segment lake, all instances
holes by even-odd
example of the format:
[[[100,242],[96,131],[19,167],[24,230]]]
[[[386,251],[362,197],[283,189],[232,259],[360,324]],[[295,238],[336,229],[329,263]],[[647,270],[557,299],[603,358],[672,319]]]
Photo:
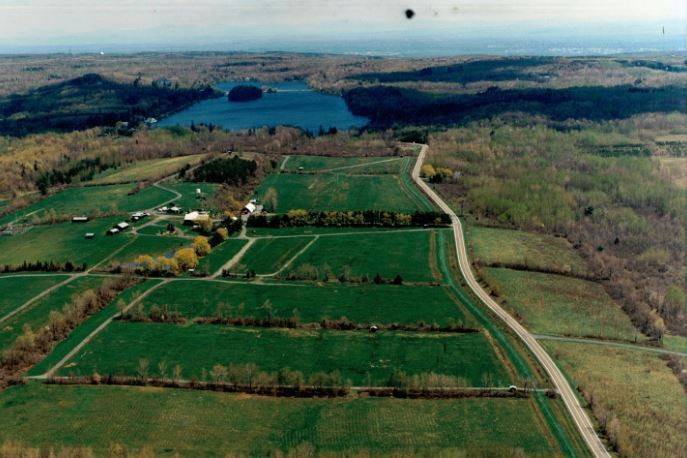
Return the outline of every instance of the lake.
[[[341,97],[321,93],[310,89],[304,81],[290,81],[281,83],[235,82],[226,82],[215,85],[218,90],[227,91],[239,84],[264,85],[278,89],[276,93],[265,93],[261,99],[245,102],[229,102],[226,96],[199,102],[182,111],[169,116],[159,121],[158,126],[190,125],[203,123],[216,125],[230,130],[234,130],[267,126],[286,125],[299,127],[316,133],[321,125],[325,130],[332,126],[342,130],[352,127],[362,127],[368,122],[368,118],[352,115]]]

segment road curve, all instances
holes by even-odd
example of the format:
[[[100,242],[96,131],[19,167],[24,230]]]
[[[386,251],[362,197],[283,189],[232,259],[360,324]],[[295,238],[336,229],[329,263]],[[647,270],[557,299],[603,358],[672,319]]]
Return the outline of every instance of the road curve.
[[[514,333],[523,341],[544,368],[561,397],[573,420],[592,454],[596,457],[611,457],[607,451],[595,431],[594,427],[567,380],[552,359],[531,333],[526,330],[520,323],[511,316],[483,289],[474,276],[471,269],[467,254],[461,222],[455,213],[427,183],[420,178],[420,170],[429,146],[423,144],[412,172],[412,177],[415,182],[437,206],[451,218],[460,270],[467,284],[479,299],[494,313],[511,328]]]

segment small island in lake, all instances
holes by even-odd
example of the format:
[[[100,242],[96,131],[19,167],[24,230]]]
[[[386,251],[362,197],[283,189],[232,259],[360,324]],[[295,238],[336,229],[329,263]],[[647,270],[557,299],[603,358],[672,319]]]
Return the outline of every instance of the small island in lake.
[[[248,85],[239,85],[234,87],[229,91],[228,96],[228,100],[231,102],[242,102],[255,100],[260,99],[263,95],[263,90],[259,87]]]

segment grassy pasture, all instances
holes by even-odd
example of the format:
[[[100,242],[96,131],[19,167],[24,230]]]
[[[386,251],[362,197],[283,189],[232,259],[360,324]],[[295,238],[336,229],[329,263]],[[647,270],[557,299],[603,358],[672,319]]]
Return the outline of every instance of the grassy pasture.
[[[402,185],[399,176],[393,175],[359,176],[335,173],[329,174],[294,174],[283,173],[268,175],[256,192],[261,200],[267,189],[274,188],[277,193],[277,211],[284,212],[293,209],[304,209],[320,211],[329,210],[335,211],[358,210],[381,210],[410,212],[424,209]]]
[[[687,353],[687,337],[675,335],[664,335],[662,340],[665,347],[670,350],[682,352]]]
[[[353,276],[367,275],[372,279],[377,273],[386,278],[394,278],[398,273],[404,281],[426,282],[435,280],[430,269],[430,260],[434,259],[436,254],[431,242],[432,231],[411,231],[387,233],[351,235],[343,235],[339,237],[321,237],[305,252],[295,260],[294,265],[287,270],[308,264],[316,267],[323,274],[327,265],[335,275],[340,274],[344,266],[348,266]]]
[[[178,325],[147,323],[135,323],[116,321],[108,327],[62,368],[61,374],[89,374],[93,372],[135,375],[140,359],[149,359],[151,369],[156,367],[160,361],[164,361],[171,367],[180,364],[186,377],[202,377],[203,370],[210,371],[215,364],[236,364],[255,363],[263,370],[273,372],[285,367],[302,371],[306,376],[321,371],[340,371],[343,377],[355,384],[385,384],[394,370],[401,369],[410,374],[430,371],[462,377],[470,386],[484,386],[484,376],[489,375],[497,386],[509,385],[510,377],[483,333],[457,334],[406,333],[384,332],[374,335],[367,332],[298,330],[267,328],[246,328],[210,325]]]
[[[96,211],[114,211],[130,212],[154,207],[163,202],[173,197],[171,193],[153,186],[148,187],[132,195],[127,194],[134,188],[132,184],[121,184],[117,185],[109,185],[67,188],[0,220],[1,225],[18,217],[38,210],[53,209],[59,214],[77,215],[90,213]]]
[[[318,322],[325,318],[337,319],[344,316],[356,322],[369,323],[416,323],[420,321],[448,324],[450,318],[472,325],[461,307],[454,302],[443,287],[421,286],[369,285],[343,285],[334,283],[330,285],[305,285],[247,284],[191,280],[170,283],[161,287],[152,293],[143,302],[146,308],[167,306],[188,318],[216,316],[219,310],[225,316],[266,316],[267,311],[262,306],[268,299],[272,305],[272,316],[289,317],[296,313],[301,322]]]
[[[210,273],[214,273],[233,257],[247,242],[245,239],[229,239],[217,246],[213,247],[212,252],[200,259],[198,269],[206,269]]]
[[[128,245],[109,260],[108,263],[132,263],[138,255],[150,255],[154,257],[161,255],[171,257],[176,250],[185,246],[190,246],[191,240],[186,238],[171,236],[156,236],[138,235],[134,241]]]
[[[68,278],[66,275],[41,275],[39,276],[22,277],[16,276],[0,277],[0,307],[0,319],[24,303],[50,287]]]
[[[131,236],[125,233],[112,236],[105,236],[105,231],[123,219],[110,217],[77,224],[69,222],[50,225],[35,226],[26,232],[14,236],[0,237],[0,264],[20,264],[24,261],[47,261],[64,262],[69,260],[77,264],[86,263],[89,267],[100,261],[130,240]],[[84,238],[85,232],[92,232],[96,234],[94,239],[88,240]]]
[[[370,227],[350,227],[328,226],[297,226],[295,227],[274,228],[262,227],[248,227],[246,233],[249,236],[265,237],[266,236],[305,235],[318,235],[322,234],[329,235],[339,235],[343,233],[390,232],[397,232],[407,230],[411,231],[419,229],[416,227],[380,227],[376,226]]]
[[[687,157],[658,157],[656,159],[678,187],[685,189],[687,189]]]
[[[46,358],[37,364],[29,371],[29,375],[39,375],[44,373],[49,370],[52,366],[58,362],[80,343],[94,330],[105,321],[117,313],[117,308],[116,304],[121,300],[125,303],[129,303],[145,291],[161,281],[157,279],[147,279],[129,288],[122,292],[109,304],[99,312],[91,316],[84,322],[72,331],[66,339],[60,342]]]
[[[0,393],[0,442],[10,440],[47,448],[63,445],[85,445],[93,448],[96,455],[107,455],[111,443],[121,443],[130,450],[150,447],[154,455],[222,456],[230,452],[248,456],[271,456],[278,450],[304,455],[310,451],[327,454],[368,453],[377,456],[385,454],[408,455],[460,455],[465,454],[511,456],[524,452],[529,455],[548,456],[561,454],[541,420],[532,401],[527,399],[414,400],[361,398],[341,399],[309,399],[277,398],[165,389],[103,386],[58,386],[33,383],[12,387]]]
[[[23,326],[28,325],[33,331],[43,326],[48,322],[50,311],[55,310],[61,310],[64,305],[68,303],[73,295],[84,291],[89,288],[97,287],[103,280],[103,278],[86,276],[77,278],[69,283],[60,287],[22,311],[6,321],[0,323],[0,349],[7,349],[22,332]]]
[[[173,201],[185,210],[198,209],[210,209],[208,201],[212,198],[220,186],[219,184],[181,181],[165,181],[162,185],[166,188],[172,189],[183,196]],[[201,189],[201,197],[199,198],[196,193],[196,189]]]
[[[96,176],[90,183],[97,184],[121,183],[128,182],[153,180],[173,174],[186,165],[194,165],[198,163],[208,155],[199,153],[198,155],[191,155],[139,161],[131,164],[127,164],[120,168],[107,170]]]
[[[488,283],[496,288],[506,308],[512,311],[528,329],[536,333],[631,340],[644,337],[634,327],[629,318],[622,310],[607,294],[601,285],[592,282],[564,276],[499,268],[487,268],[485,278]]]
[[[678,380],[660,356],[644,351],[566,342],[542,341],[565,372],[579,387],[594,398],[593,410],[597,418],[605,411],[610,418],[617,417],[614,427],[621,456],[680,456],[684,454],[684,441],[687,436],[687,398]]]
[[[304,172],[314,172],[325,173],[330,171],[338,173],[351,174],[359,174],[400,173],[403,158],[397,157],[336,157],[314,156],[297,156],[290,156],[284,169],[285,172],[297,172],[301,170]]]
[[[467,233],[467,239],[474,254],[474,259],[486,265],[497,263],[526,265],[534,269],[552,269],[584,274],[588,272],[585,262],[565,239],[543,234],[531,233],[522,231],[474,226],[469,226]]]
[[[249,270],[254,270],[258,275],[275,273],[287,262],[310,242],[314,237],[268,238],[258,239],[248,250],[241,259],[241,262],[233,270],[237,272],[245,272]]]

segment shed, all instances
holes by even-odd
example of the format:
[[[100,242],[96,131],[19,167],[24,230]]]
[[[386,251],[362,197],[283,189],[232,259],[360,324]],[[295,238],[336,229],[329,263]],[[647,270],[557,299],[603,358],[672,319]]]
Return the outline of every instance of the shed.
[[[93,239],[95,237],[95,233],[91,232],[87,232],[85,235],[85,238],[88,239]]]
[[[181,207],[174,205],[168,209],[169,212],[179,214],[177,213],[181,213],[182,209]]]
[[[121,222],[116,225],[116,226],[120,231],[123,230],[127,229],[129,226],[130,225],[126,222]]]
[[[245,214],[251,214],[255,212],[256,208],[256,204],[252,202],[250,202],[246,204],[242,210],[242,213]]]
[[[88,222],[89,219],[88,216],[73,216],[71,220],[72,222],[77,223]]]
[[[107,231],[107,235],[114,235],[120,232],[120,230],[119,229],[115,227],[116,228],[112,228]]]

